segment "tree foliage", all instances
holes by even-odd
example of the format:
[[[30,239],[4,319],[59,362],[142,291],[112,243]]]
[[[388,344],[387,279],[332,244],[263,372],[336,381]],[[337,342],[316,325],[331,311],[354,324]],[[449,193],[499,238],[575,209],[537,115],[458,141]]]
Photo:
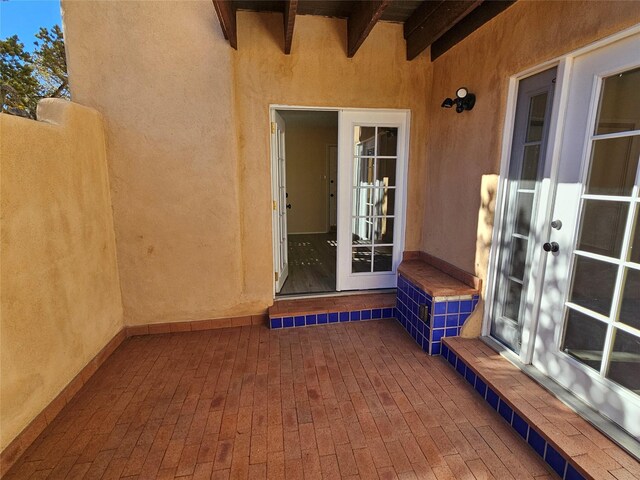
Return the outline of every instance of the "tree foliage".
[[[40,99],[49,97],[60,98],[69,98],[69,94],[65,50],[62,30],[58,25],[54,25],[50,30],[42,27],[36,35],[35,48],[33,53],[27,52],[17,35],[0,40],[0,94],[2,98],[2,112],[14,114],[36,119],[36,109],[37,103]]]

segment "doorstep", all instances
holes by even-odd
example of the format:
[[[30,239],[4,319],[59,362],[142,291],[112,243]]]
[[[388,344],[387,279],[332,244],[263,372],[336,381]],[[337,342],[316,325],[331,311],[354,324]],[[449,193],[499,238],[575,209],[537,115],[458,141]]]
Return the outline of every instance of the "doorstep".
[[[314,298],[306,298],[282,300],[277,300],[269,310],[269,326],[273,329],[311,326],[321,324],[389,318],[395,318],[396,293],[375,293],[363,294],[359,294]]]
[[[586,479],[618,480],[630,478],[640,478],[640,463],[601,433],[552,394],[479,339],[469,339],[455,337],[443,339],[442,355],[475,389],[550,466],[563,480]]]

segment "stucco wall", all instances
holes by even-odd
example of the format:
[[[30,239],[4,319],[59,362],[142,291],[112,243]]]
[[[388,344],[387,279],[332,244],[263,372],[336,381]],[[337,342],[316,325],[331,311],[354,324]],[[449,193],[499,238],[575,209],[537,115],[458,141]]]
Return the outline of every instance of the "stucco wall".
[[[612,2],[580,1],[518,1],[516,4],[475,32],[435,61],[432,66],[428,115],[431,123],[428,135],[425,176],[426,199],[423,214],[422,249],[466,270],[485,277],[492,232],[496,182],[500,166],[501,148],[509,77],[522,71],[640,22],[640,2],[628,1]],[[452,96],[459,86],[466,86],[478,96],[474,111],[459,114],[439,107],[443,99]],[[452,221],[456,224],[455,234],[451,234]]]
[[[122,312],[105,152],[103,125],[99,114],[93,110],[61,100],[45,100],[38,106],[39,122],[0,113],[1,224],[0,339],[0,450],[4,449],[16,435],[37,416],[123,326]]]
[[[272,303],[271,203],[269,149],[269,104],[357,107],[411,108],[412,120],[409,171],[409,203],[406,244],[410,250],[420,246],[424,186],[420,182],[425,155],[427,55],[407,63],[401,25],[379,23],[353,59],[346,58],[346,20],[298,16],[291,55],[282,54],[282,14],[238,13],[239,50],[233,51],[223,37],[210,0],[186,2],[158,1],[131,2],[62,0],[71,87],[75,101],[98,109],[105,117],[119,266],[126,324],[134,324],[214,318],[258,313]]]
[[[293,122],[287,122],[285,138],[286,146],[286,161],[287,167],[286,176],[288,201],[292,206],[287,215],[287,229],[289,234],[326,232],[329,228],[328,175],[328,166],[327,145],[337,145],[338,127],[320,127],[305,125],[297,125]]]

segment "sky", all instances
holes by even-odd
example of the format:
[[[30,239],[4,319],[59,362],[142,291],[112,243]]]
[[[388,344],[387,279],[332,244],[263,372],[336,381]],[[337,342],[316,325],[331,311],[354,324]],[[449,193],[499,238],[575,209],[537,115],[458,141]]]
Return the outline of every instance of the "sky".
[[[21,42],[25,44],[25,49],[30,52],[35,48],[33,42],[36,40],[35,35],[39,30],[40,26],[49,28],[56,24],[61,25],[60,0],[0,0],[0,39],[4,39],[10,36],[17,34]]]

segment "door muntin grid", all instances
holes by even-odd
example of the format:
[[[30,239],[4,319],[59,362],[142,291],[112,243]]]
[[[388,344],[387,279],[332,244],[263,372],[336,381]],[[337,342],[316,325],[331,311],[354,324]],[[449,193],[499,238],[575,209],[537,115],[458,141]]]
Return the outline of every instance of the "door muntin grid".
[[[587,150],[588,166],[580,203],[579,228],[572,254],[572,275],[565,308],[563,329],[559,349],[581,364],[599,373],[600,377],[608,379],[636,394],[640,394],[640,222],[640,160],[640,95],[622,96],[640,83],[640,67],[600,79],[598,110]]]
[[[356,274],[361,273],[392,272],[393,263],[394,227],[397,180],[398,150],[398,126],[355,125],[353,132],[354,143],[353,156],[353,171],[351,225],[351,273]]]

